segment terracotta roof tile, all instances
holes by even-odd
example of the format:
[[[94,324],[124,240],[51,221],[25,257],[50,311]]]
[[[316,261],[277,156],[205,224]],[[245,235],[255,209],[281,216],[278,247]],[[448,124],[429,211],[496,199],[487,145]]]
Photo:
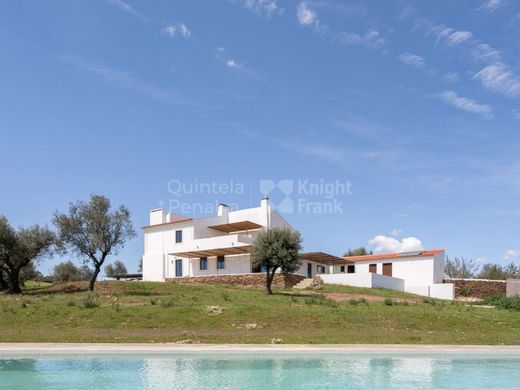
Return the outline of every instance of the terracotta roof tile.
[[[444,251],[443,249],[435,249],[433,250],[427,250],[410,252],[392,253],[378,254],[357,256],[353,256],[343,257],[344,259],[355,262],[358,261],[362,261],[379,260],[400,258],[417,257],[430,257],[440,253]]]

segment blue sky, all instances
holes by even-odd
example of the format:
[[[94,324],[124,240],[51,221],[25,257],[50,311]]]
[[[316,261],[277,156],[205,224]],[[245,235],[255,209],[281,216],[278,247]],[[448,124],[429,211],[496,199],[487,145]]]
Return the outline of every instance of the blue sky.
[[[40,2],[18,0],[0,2],[0,173],[3,180],[0,211],[15,225],[50,223],[54,210],[66,210],[69,201],[85,200],[94,192],[130,207],[136,229],[147,224],[149,209],[176,204],[195,216],[212,212],[219,201],[242,207],[256,205],[262,196],[260,181],[283,182],[268,193],[277,206],[287,197],[294,206],[284,216],[303,234],[305,251],[321,250],[341,255],[345,249],[367,244],[377,251],[444,247],[449,255],[503,263],[520,259],[520,4],[511,0],[412,2],[240,0],[195,2],[191,1],[90,0]],[[114,260],[119,258],[135,269],[142,253],[142,231]],[[351,192],[309,193],[307,185],[348,183]],[[47,272],[58,259],[46,261],[41,268]],[[341,206],[333,210],[325,209],[332,200]]]

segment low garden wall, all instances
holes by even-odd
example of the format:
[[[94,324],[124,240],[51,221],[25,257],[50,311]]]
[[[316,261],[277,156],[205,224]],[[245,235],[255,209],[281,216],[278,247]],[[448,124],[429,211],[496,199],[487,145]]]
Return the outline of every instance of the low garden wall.
[[[266,277],[265,273],[254,273],[250,274],[217,275],[208,276],[186,277],[172,278],[166,279],[167,282],[191,284],[228,284],[249,287],[264,288],[266,283]],[[273,287],[291,287],[303,280],[305,277],[301,275],[291,274],[287,275],[279,274],[275,274],[273,282]]]
[[[498,294],[506,294],[506,280],[471,279],[445,279],[443,283],[453,283],[455,286],[455,297],[467,297],[482,298],[489,295]]]

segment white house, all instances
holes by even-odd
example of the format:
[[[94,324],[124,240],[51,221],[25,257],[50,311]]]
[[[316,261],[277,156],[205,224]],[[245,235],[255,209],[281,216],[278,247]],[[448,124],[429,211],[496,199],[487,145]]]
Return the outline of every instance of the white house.
[[[154,281],[163,281],[168,278],[242,274],[260,272],[262,270],[253,268],[250,252],[259,231],[264,228],[277,227],[293,228],[271,206],[267,198],[261,201],[259,207],[232,211],[224,204],[220,204],[216,217],[188,218],[171,213],[165,214],[162,208],[150,211],[150,224],[144,228],[143,280]],[[305,260],[297,273],[311,278],[320,272],[326,272],[324,265],[315,261]]]
[[[454,285],[443,283],[445,251],[440,249],[409,252],[378,254],[344,257],[342,262],[336,262],[331,266],[330,274],[321,276],[325,282],[363,287],[382,287],[443,299],[454,299]]]
[[[224,204],[220,205],[216,216],[196,218],[188,218],[172,213],[165,214],[163,208],[150,211],[150,224],[144,227],[143,281],[164,281],[171,278],[225,275],[237,275],[263,272],[253,266],[250,253],[258,232],[265,228],[280,227],[292,228],[278,212],[274,211],[267,198],[261,201],[259,207],[232,211]],[[453,298],[453,285],[442,284],[444,264],[444,250],[433,250],[416,252],[361,256],[343,258],[321,252],[305,253],[301,265],[296,273],[306,278],[312,278],[319,274],[326,283],[333,283],[364,287],[381,287],[410,292],[422,295],[449,299]]]

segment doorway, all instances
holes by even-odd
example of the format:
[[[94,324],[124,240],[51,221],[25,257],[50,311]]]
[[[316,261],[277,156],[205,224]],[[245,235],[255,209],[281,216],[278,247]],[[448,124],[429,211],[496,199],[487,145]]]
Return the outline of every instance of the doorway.
[[[307,263],[307,276],[308,278],[312,278],[312,265],[311,263]]]
[[[175,275],[176,277],[180,277],[183,276],[183,272],[182,259],[176,259],[175,262]]]

